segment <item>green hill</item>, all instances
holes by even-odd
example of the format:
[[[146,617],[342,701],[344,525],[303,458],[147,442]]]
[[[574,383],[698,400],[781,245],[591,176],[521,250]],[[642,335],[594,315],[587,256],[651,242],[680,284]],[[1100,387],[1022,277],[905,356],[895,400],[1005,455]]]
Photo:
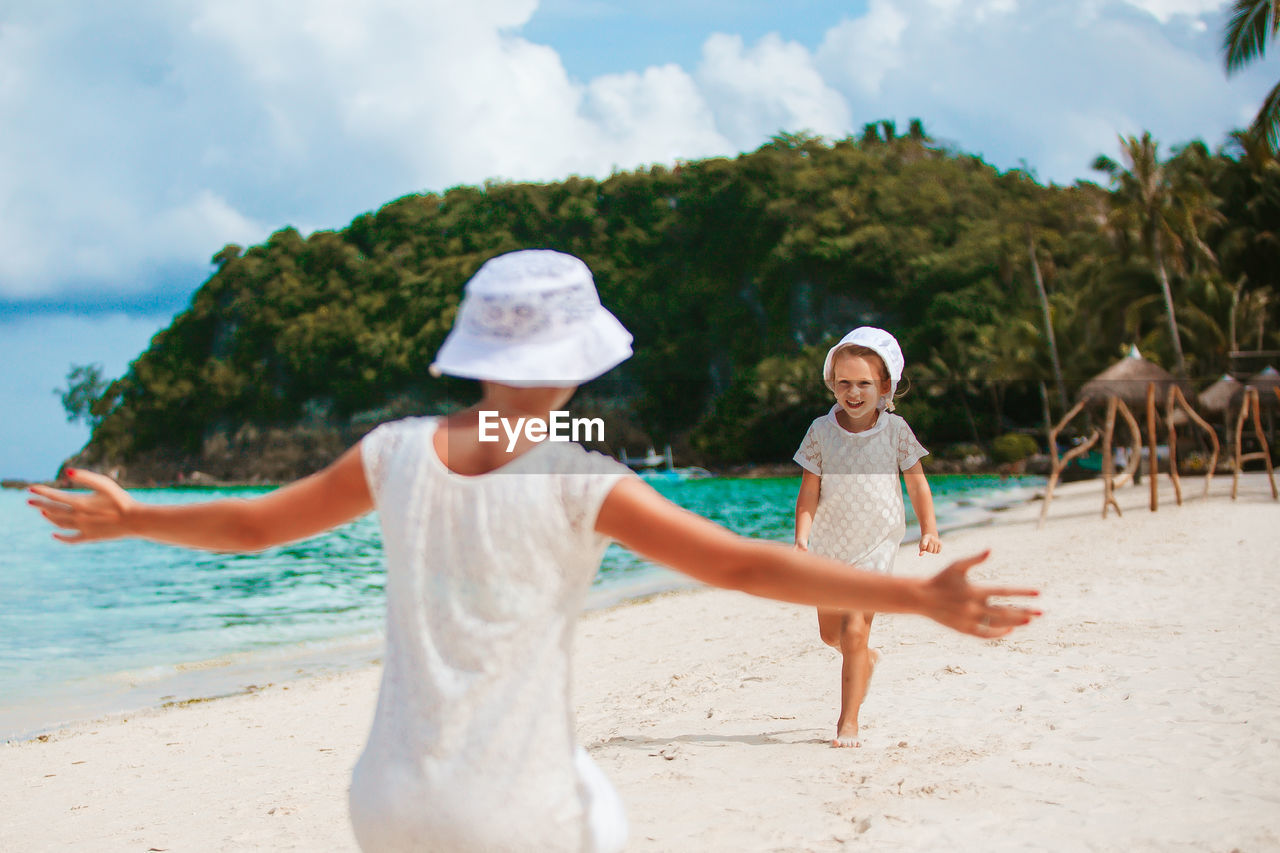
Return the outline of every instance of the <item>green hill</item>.
[[[880,122],[859,137],[829,142],[801,135],[782,135],[752,153],[549,184],[492,183],[400,198],[338,230],[303,236],[286,227],[257,247],[227,246],[212,258],[215,270],[184,311],[95,403],[98,423],[79,463],[119,469],[128,480],[169,480],[192,470],[233,480],[288,479],[323,465],[378,421],[410,413],[444,411],[472,400],[470,383],[429,378],[426,368],[453,321],[463,283],[489,256],[518,248],[551,247],[581,256],[594,271],[603,302],[635,333],[637,356],[579,393],[574,408],[609,413],[614,445],[675,444],[685,461],[712,464],[788,459],[808,420],[827,405],[818,371],[830,340],[858,324],[882,325],[900,336],[912,388],[900,407],[929,443],[986,442],[998,434],[1043,423],[1042,381],[1059,410],[1035,272],[1044,283],[1068,386],[1101,370],[1134,341],[1166,366],[1173,363],[1168,325],[1153,266],[1142,250],[1142,225],[1119,222],[1123,186],[1044,187],[1023,171],[1000,172],[978,158],[935,145],[916,122],[905,137]],[[1170,174],[1196,177],[1215,216],[1186,219],[1187,238],[1168,251],[1190,369],[1209,377],[1225,368],[1230,309],[1246,294],[1271,285],[1247,274],[1280,258],[1257,243],[1277,186],[1275,163],[1255,169],[1241,151],[1210,153],[1193,146],[1166,162]]]

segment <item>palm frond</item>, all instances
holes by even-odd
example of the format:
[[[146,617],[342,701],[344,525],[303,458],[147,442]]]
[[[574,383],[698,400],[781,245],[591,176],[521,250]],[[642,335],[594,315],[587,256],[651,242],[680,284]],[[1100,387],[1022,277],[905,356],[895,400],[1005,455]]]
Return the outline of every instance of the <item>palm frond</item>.
[[[1280,83],[1269,92],[1262,106],[1254,120],[1252,130],[1265,140],[1272,153],[1280,153]]]
[[[1280,0],[1234,0],[1224,34],[1223,47],[1224,58],[1228,74],[1234,73],[1247,64],[1264,56],[1268,40],[1276,35],[1280,27]]]
[[[1110,176],[1114,176],[1120,169],[1119,164],[1111,158],[1105,155],[1099,154],[1092,163],[1091,169],[1104,173]]]

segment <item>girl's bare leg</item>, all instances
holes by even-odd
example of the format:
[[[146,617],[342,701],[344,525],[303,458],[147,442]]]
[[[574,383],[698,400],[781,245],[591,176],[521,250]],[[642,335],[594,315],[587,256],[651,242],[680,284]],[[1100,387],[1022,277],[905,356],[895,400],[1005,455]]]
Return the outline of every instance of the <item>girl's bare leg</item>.
[[[833,747],[857,747],[861,745],[858,739],[859,726],[858,719],[860,707],[865,698],[879,653],[868,648],[869,630],[875,614],[871,613],[828,611],[819,610],[819,627],[823,641],[842,652],[841,690],[841,707]]]

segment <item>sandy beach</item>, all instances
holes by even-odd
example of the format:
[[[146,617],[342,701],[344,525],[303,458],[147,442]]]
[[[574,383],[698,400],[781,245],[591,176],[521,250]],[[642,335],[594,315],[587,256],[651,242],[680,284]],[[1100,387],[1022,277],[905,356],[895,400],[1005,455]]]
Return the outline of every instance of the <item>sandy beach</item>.
[[[1044,529],[1037,529],[1039,502],[1007,510],[992,525],[945,534],[942,557],[918,557],[910,545],[898,556],[898,574],[927,575],[950,559],[991,546],[993,557],[975,572],[977,579],[1040,586],[1044,619],[999,642],[962,637],[917,617],[878,616],[871,639],[884,654],[862,714],[864,747],[854,750],[829,749],[838,701],[838,655],[819,643],[813,611],[717,590],[683,591],[587,614],[581,622],[576,657],[579,737],[616,785],[628,807],[635,851],[1032,850],[1280,851],[1280,510],[1261,475],[1248,475],[1232,502],[1230,476],[1215,478],[1209,498],[1201,497],[1201,480],[1184,480],[1185,503],[1177,507],[1168,480],[1162,480],[1159,512],[1148,511],[1146,483],[1117,492],[1124,516],[1101,519],[1101,483],[1061,486]],[[0,745],[0,849],[98,851],[355,850],[346,812],[346,789],[372,714],[379,672],[365,669],[269,686],[251,693],[76,724],[36,740]]]

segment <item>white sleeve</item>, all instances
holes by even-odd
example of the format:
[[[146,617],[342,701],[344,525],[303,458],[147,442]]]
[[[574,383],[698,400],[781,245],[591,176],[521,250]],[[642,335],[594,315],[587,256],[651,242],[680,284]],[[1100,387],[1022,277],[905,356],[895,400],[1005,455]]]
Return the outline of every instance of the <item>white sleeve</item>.
[[[630,469],[618,462],[598,452],[582,451],[559,473],[561,498],[570,527],[577,535],[590,538],[595,536],[595,526],[601,507],[614,486],[626,477],[637,476]]]
[[[897,453],[900,470],[904,471],[910,468],[930,452],[918,441],[910,427],[904,419],[899,418],[898,424],[897,447]]]
[[[804,469],[818,476],[822,476],[822,458],[821,447],[818,435],[818,428],[819,421],[815,421],[810,426],[799,448],[793,457],[794,461]]]
[[[366,481],[375,504],[379,504],[389,472],[395,468],[394,459],[404,444],[409,432],[410,421],[402,420],[382,424],[366,435],[360,442],[361,455]]]

